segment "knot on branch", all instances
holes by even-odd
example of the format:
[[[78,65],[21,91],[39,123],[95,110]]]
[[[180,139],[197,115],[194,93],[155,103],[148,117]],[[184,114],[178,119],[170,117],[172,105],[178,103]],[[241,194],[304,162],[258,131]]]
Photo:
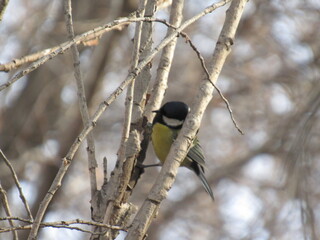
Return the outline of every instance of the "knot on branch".
[[[198,128],[199,124],[199,120],[197,116],[195,115],[190,115],[192,116],[188,117],[186,123],[185,121],[186,126],[190,129],[194,129],[193,130],[197,128]]]
[[[216,43],[219,44],[223,47],[226,48],[227,51],[231,51],[231,47],[234,43],[234,42],[233,38],[224,36],[221,36],[220,40]]]
[[[129,137],[126,148],[126,156],[128,157],[132,157],[137,154],[140,150],[140,135],[137,130],[134,130],[130,132]]]

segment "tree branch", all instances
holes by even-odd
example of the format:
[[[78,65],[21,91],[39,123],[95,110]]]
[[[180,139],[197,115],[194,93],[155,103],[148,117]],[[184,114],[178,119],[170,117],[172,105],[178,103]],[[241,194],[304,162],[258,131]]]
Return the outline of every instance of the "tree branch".
[[[0,22],[2,21],[3,15],[7,6],[9,2],[9,0],[0,0]]]
[[[223,94],[219,87],[212,81],[209,73],[205,63],[204,59],[201,54],[188,36],[185,32],[181,32],[180,35],[185,38],[185,39],[190,46],[196,53],[200,61],[202,67],[208,80],[214,87],[218,93],[219,95],[225,103],[230,115],[230,117],[235,127],[239,132],[240,134],[244,135],[244,133],[241,129],[237,123],[237,122],[234,117],[233,112],[230,105],[229,101],[227,99]]]
[[[0,182],[0,202],[3,204],[1,204],[3,207],[6,214],[9,218],[7,220],[12,228],[9,230],[7,231],[12,231],[13,237],[14,240],[18,240],[18,235],[15,229],[13,229],[14,225],[12,220],[11,217],[12,215],[8,201],[6,192],[2,187]]]
[[[125,113],[122,134],[120,145],[118,152],[118,158],[116,166],[114,173],[111,177],[107,185],[106,202],[108,202],[107,206],[105,206],[101,213],[102,215],[103,222],[108,223],[115,223],[121,219],[116,212],[122,212],[120,208],[119,199],[116,204],[116,200],[121,194],[123,187],[120,183],[124,177],[123,170],[123,165],[126,159],[126,152],[129,136],[130,138],[130,130],[132,115],[134,93],[135,79],[128,86],[126,98],[125,103]],[[141,40],[141,33],[143,22],[137,22],[135,29],[134,45],[133,50],[131,71],[137,67],[139,59],[139,52]],[[145,10],[147,0],[139,0],[139,5],[137,13],[139,17],[144,16]],[[117,233],[116,231],[110,231],[110,230],[105,233],[103,237],[113,239],[116,237]],[[114,206],[117,205],[117,208]]]
[[[49,222],[41,222],[40,224],[40,228],[48,227],[59,228],[63,228],[73,230],[77,230],[83,232],[92,234],[96,232],[89,231],[83,228],[70,226],[71,225],[84,225],[100,227],[102,229],[110,229],[126,231],[127,230],[123,227],[119,226],[112,226],[110,225],[97,222],[83,220],[81,219],[75,219],[73,220]],[[22,222],[27,223],[29,223],[29,225],[18,226],[12,225],[11,224],[11,228],[2,228],[0,229],[0,233],[18,230],[22,230],[31,229],[33,221],[26,219],[15,217],[7,217],[3,218],[0,218],[0,221],[13,221],[13,220]],[[101,232],[95,234],[100,234],[98,235],[104,234],[106,230],[102,230]]]
[[[80,111],[82,119],[84,126],[88,125],[90,123],[90,119],[85,93],[85,89],[82,77],[80,66],[80,61],[79,52],[76,44],[72,44],[71,48],[74,64],[75,76],[78,92],[78,99]],[[87,138],[87,143],[88,165],[90,177],[91,195],[91,199],[92,199],[97,190],[97,184],[96,173],[97,163],[95,155],[95,149],[94,138],[92,132],[89,132]],[[71,42],[74,38],[74,32],[72,18],[72,13],[71,0],[65,0],[64,3],[66,23],[68,34],[69,39]]]
[[[144,129],[143,134],[143,138],[140,145],[140,151],[137,158],[137,164],[133,171],[129,185],[130,185],[129,190],[130,192],[134,187],[144,170],[140,167],[145,159],[147,149],[149,144],[151,132],[151,128],[147,123],[152,121],[153,112],[152,111],[156,109],[159,109],[167,87],[168,76],[170,71],[171,66],[177,39],[176,37],[167,45],[164,48],[161,55],[159,64],[158,66],[156,79],[152,91],[151,96],[147,103],[144,113],[143,122],[142,124]],[[184,2],[184,0],[177,0],[173,1],[170,14],[170,24],[166,25],[169,26],[166,36],[168,36],[174,32],[174,30],[180,26],[182,19],[182,13]]]
[[[23,203],[29,218],[31,219],[29,220],[33,220],[33,217],[28,203],[23,193],[23,191],[19,181],[16,173],[10,162],[4,154],[0,148],[0,155],[3,160],[8,167],[14,180],[16,186],[19,192],[19,196]]]
[[[185,157],[188,149],[198,130],[206,107],[212,97],[213,85],[206,79],[204,79],[199,88],[192,108],[177,139],[172,146],[166,160],[156,181],[134,220],[132,226],[129,230],[126,240],[132,240],[143,239],[150,224],[160,205],[161,201],[165,199],[169,190],[173,184],[179,167],[181,162]],[[217,43],[213,56],[209,72],[212,80],[214,83],[216,82],[226,58],[230,51],[238,24],[247,0],[233,0],[227,12],[225,22]]]

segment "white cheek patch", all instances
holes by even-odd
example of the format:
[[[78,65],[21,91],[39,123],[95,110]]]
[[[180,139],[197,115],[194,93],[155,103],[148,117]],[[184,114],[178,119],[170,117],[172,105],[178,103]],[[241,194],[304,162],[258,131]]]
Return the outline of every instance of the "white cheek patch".
[[[163,118],[164,123],[169,126],[176,127],[182,125],[184,121],[182,120],[175,119],[166,117],[167,116],[162,116]]]

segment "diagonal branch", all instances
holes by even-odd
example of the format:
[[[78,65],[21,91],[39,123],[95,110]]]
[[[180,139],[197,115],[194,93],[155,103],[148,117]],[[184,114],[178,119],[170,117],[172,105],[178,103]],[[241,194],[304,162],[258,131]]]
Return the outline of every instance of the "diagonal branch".
[[[38,68],[43,64],[55,57],[71,48],[71,45],[78,44],[97,38],[110,31],[129,24],[129,23],[143,21],[152,21],[152,18],[146,18],[142,17],[137,19],[134,14],[130,15],[130,16],[117,19],[109,23],[99,27],[93,29],[82,34],[75,36],[73,40],[65,42],[56,47],[49,49],[44,50],[40,52],[21,59],[16,59],[6,64],[0,64],[0,71],[8,71],[15,68],[28,61],[35,61],[26,68],[22,70],[16,74],[8,81],[0,86],[0,92],[10,86],[18,80],[24,76],[30,73]]]
[[[9,2],[9,0],[0,0],[0,22],[2,21],[3,15],[7,6]]]
[[[214,89],[213,85],[205,78],[200,85],[191,111],[188,115],[183,127],[177,139],[172,146],[166,160],[156,181],[134,220],[132,226],[129,230],[126,240],[132,240],[143,239],[150,224],[157,211],[159,208],[161,201],[165,199],[169,190],[173,184],[179,167],[182,160],[186,157],[187,151],[199,128],[205,109],[212,97],[212,93]],[[214,52],[209,71],[212,82],[216,82],[226,58],[230,52],[237,27],[245,5],[248,0],[233,0],[227,12],[225,22],[220,35]]]
[[[189,44],[191,48],[195,51],[200,61],[202,67],[208,80],[213,86],[215,88],[219,95],[225,103],[230,115],[230,117],[235,127],[239,132],[240,134],[244,135],[244,132],[242,131],[234,117],[233,112],[230,105],[229,101],[227,99],[223,94],[219,87],[212,81],[209,73],[205,63],[204,59],[201,54],[191,40],[186,33],[182,32],[179,34],[184,37]]]
[[[9,218],[7,219],[11,228],[11,229],[7,231],[12,231],[13,237],[14,240],[18,240],[18,235],[16,229],[14,229],[14,224],[12,219],[11,218],[12,215],[11,212],[9,205],[9,203],[7,197],[6,191],[5,191],[2,187],[0,182],[0,202],[3,207],[6,214]]]
[[[89,124],[90,120],[85,93],[85,89],[83,81],[81,74],[80,65],[80,61],[79,52],[76,44],[72,44],[71,48],[74,65],[75,76],[78,92],[78,99],[80,111],[82,119],[84,126]],[[90,132],[87,137],[87,143],[88,165],[90,177],[91,195],[91,199],[92,199],[97,190],[97,186],[96,173],[97,164],[95,154],[95,147],[93,134]],[[68,34],[69,39],[71,42],[74,38],[74,32],[72,18],[72,13],[71,0],[65,0],[64,3],[66,23]]]
[[[23,193],[22,188],[19,181],[16,173],[10,162],[4,154],[0,148],[0,155],[3,160],[10,170],[15,183],[17,188],[18,188],[20,198],[22,201],[27,212],[28,216],[31,219],[29,220],[33,220],[33,217],[28,203]]]

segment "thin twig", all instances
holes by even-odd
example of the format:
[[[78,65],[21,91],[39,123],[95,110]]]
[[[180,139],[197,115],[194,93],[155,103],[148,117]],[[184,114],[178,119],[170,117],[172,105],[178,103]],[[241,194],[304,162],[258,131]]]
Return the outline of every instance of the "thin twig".
[[[6,157],[0,148],[0,155],[2,159],[3,159],[5,163],[8,167],[11,172],[13,178],[16,186],[17,187],[19,192],[19,196],[23,203],[29,218],[31,219],[29,220],[33,220],[33,217],[28,203],[23,193],[23,191],[17,176],[13,167],[10,162]]]
[[[132,13],[127,17],[120,18],[113,21],[102,26],[97,27],[93,29],[76,36],[73,40],[64,42],[56,46],[42,50],[32,54],[24,56],[25,57],[15,59],[11,61],[0,65],[0,71],[4,71],[7,72],[17,68],[24,64],[31,62],[36,62],[34,61],[40,60],[45,57],[46,58],[42,60],[45,62],[62,53],[69,49],[74,43],[78,45],[80,44],[84,44],[89,41],[94,39],[99,38],[104,34],[112,30],[117,30],[121,29],[132,22],[143,21],[143,18],[134,18],[136,14]]]
[[[84,126],[90,123],[90,119],[85,93],[85,89],[83,81],[81,74],[79,53],[76,43],[71,46],[72,55],[74,63],[74,69],[75,73],[74,74],[76,81],[77,86],[79,107],[82,119]],[[91,199],[92,199],[97,190],[97,182],[96,173],[97,163],[95,155],[95,149],[94,138],[92,132],[90,132],[87,137],[87,146],[88,164],[90,179],[91,195]],[[64,2],[65,16],[66,26],[68,33],[68,37],[71,42],[74,38],[74,32],[72,18],[72,13],[71,0],[65,0]]]
[[[69,226],[59,225],[48,225],[40,224],[40,228],[48,227],[57,228],[62,228],[71,230],[75,230],[80,231],[86,233],[92,234],[93,232],[89,230],[81,229],[83,228]],[[10,228],[2,228],[0,229],[0,233],[8,232],[10,231],[23,230],[27,230],[32,228],[32,224],[28,224],[30,225],[19,226],[15,226]],[[100,232],[102,233],[95,233],[98,234],[104,234],[104,232]]]
[[[42,222],[41,224],[46,226],[47,225],[65,225],[80,224],[84,225],[97,226],[114,229],[118,230],[122,230],[126,231],[125,227],[119,226],[114,226],[107,224],[102,223],[93,221],[89,221],[81,219],[74,219],[72,220],[66,220],[51,222]],[[0,221],[4,221],[11,220],[19,221],[32,224],[34,222],[28,219],[17,217],[2,217],[4,218],[0,218]]]
[[[219,95],[225,103],[230,115],[232,121],[237,130],[241,133],[240,134],[244,135],[244,133],[238,125],[235,119],[229,102],[217,85],[211,80],[211,77],[205,63],[205,61],[201,54],[194,44],[193,44],[191,40],[185,32],[181,32],[180,35],[185,38],[185,39],[190,46],[196,53],[200,61],[202,67],[205,73],[208,80],[213,86],[215,88]]]
[[[0,91],[4,90],[20,79],[24,76],[30,73],[38,68],[43,64],[55,57],[61,54],[70,49],[73,44],[77,45],[102,36],[104,34],[112,30],[118,29],[131,23],[136,22],[142,21],[153,22],[165,23],[167,21],[163,20],[149,17],[135,17],[135,14],[132,14],[127,17],[120,18],[102,26],[98,27],[79,35],[75,36],[73,40],[65,42],[57,46],[43,50],[39,52],[23,57],[19,59],[15,59],[10,62],[4,64],[0,64],[0,71],[9,71],[14,69],[24,64],[30,62],[34,62],[13,76],[10,80],[0,86]]]
[[[11,219],[10,218],[12,214],[10,209],[7,197],[6,192],[2,187],[1,182],[0,185],[0,203],[2,203],[2,205],[6,214],[9,218],[7,220],[8,221],[10,226],[13,227],[8,231],[12,231],[13,237],[14,240],[16,240],[18,239],[18,235],[15,229],[11,229],[14,227],[13,220]]]
[[[93,232],[79,227],[69,226],[72,225],[82,225],[95,226],[108,229],[112,229],[116,230],[127,231],[125,227],[117,226],[112,226],[110,225],[97,222],[83,220],[79,219],[75,219],[75,220],[64,221],[48,222],[44,222],[40,223],[40,227],[42,228],[46,227],[59,228],[63,228],[71,230],[76,230],[92,234],[104,234],[105,232],[106,231],[97,232]],[[11,225],[11,228],[2,228],[0,229],[0,233],[18,230],[23,230],[30,229],[32,228],[32,224],[33,222],[27,219],[20,218],[16,217],[8,217],[6,218],[0,218],[0,221],[7,220],[15,220],[27,223],[29,223],[29,225],[19,226],[21,225],[17,226]]]
[[[0,220],[1,221],[14,220],[23,222],[27,223],[31,223],[33,222],[29,219],[22,218],[13,216],[9,216],[11,217],[1,217]]]
[[[34,62],[47,55],[53,52],[62,47],[62,46],[67,43],[61,43],[63,44],[54,47],[45,49],[19,58],[14,59],[9,62],[1,64],[0,65],[0,71],[8,72],[12,70],[16,69],[21,66],[28,63],[33,62]]]
[[[56,47],[55,47],[43,51],[38,55],[42,57],[28,66],[28,67],[14,75],[10,80],[0,86],[0,91],[4,90],[10,86],[15,82],[24,76],[35,70],[43,64],[55,57],[59,54],[63,53],[67,50],[74,44],[79,44],[99,37],[107,32],[118,28],[121,26],[126,25],[133,22],[144,21],[156,21],[156,19],[152,19],[147,17],[136,18],[134,14],[133,14],[128,17],[120,18],[113,21],[112,22],[99,27],[95,28],[80,35],[75,36],[73,40],[65,42]],[[0,71],[6,71],[10,70],[16,66],[16,62],[21,64],[21,61],[15,60],[7,64],[0,64]],[[43,57],[41,54],[45,54]],[[36,55],[32,56],[36,58]]]

